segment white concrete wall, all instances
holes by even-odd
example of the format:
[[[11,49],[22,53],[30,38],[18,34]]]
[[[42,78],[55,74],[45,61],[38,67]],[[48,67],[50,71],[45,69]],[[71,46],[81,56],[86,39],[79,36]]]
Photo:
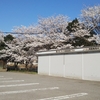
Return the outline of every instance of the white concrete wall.
[[[89,80],[94,80],[98,81],[99,80],[100,82],[100,53],[94,53],[90,54],[84,54],[84,62],[83,60],[84,64],[84,79]]]
[[[49,55],[43,56],[43,55],[38,57],[38,73],[41,74],[49,75],[54,76],[58,76],[71,78],[82,79],[87,80],[91,80],[100,81],[100,53],[87,53],[83,54],[70,54],[54,55]]]
[[[62,69],[64,69],[63,62],[63,55],[52,55],[54,56],[50,56],[50,75],[56,76],[60,76],[63,77],[64,70]]]
[[[81,79],[82,77],[82,54],[67,54],[69,55],[65,55],[65,77],[77,78]]]
[[[49,75],[49,56],[39,56],[38,59],[38,73],[41,74]]]

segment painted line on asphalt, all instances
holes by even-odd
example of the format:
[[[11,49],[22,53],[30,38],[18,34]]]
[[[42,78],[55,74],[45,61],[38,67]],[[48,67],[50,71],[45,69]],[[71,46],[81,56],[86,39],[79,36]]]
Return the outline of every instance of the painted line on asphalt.
[[[88,95],[88,93],[77,93],[75,94],[67,95],[54,97],[47,98],[41,99],[37,99],[40,100],[64,100],[72,98],[84,96]]]
[[[0,78],[0,80],[12,79],[14,78]]]
[[[25,84],[20,84],[8,85],[0,85],[0,89],[2,87],[10,87],[23,86],[27,86],[34,85],[38,85],[40,83],[29,83]]]
[[[0,81],[0,83],[5,83],[8,82],[6,83],[11,82],[23,82],[25,80],[11,80],[9,81]]]
[[[48,88],[41,88],[35,89],[25,90],[13,91],[0,92],[0,96],[1,95],[14,94],[20,93],[24,93],[31,92],[40,91],[53,90],[59,89],[59,87],[50,87]]]

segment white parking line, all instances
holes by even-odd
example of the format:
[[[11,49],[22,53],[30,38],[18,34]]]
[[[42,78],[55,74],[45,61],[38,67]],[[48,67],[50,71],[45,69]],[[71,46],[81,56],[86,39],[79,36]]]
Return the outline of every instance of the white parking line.
[[[12,79],[14,78],[0,78],[0,80]]]
[[[61,96],[53,97],[41,99],[37,99],[40,100],[64,100],[72,98],[84,96],[89,94],[87,93],[78,93],[76,94],[67,95]]]
[[[29,83],[25,84],[20,84],[8,85],[0,85],[0,89],[2,87],[12,87],[21,86],[25,86],[34,85],[38,85],[40,83]]]
[[[25,80],[12,80],[8,81],[0,81],[0,83],[12,82],[23,82]]]
[[[59,87],[50,87],[48,88],[41,88],[35,89],[25,90],[13,91],[0,92],[0,96],[1,95],[14,94],[19,93],[23,93],[32,92],[39,91],[52,90],[59,89]]]

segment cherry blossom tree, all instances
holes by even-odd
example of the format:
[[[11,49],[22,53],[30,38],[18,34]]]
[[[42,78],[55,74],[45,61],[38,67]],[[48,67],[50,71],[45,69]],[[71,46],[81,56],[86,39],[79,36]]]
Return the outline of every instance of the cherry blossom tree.
[[[90,32],[95,33],[94,35],[94,39],[96,40],[99,45],[100,43],[100,5],[96,6],[90,7],[86,7],[86,8],[82,10],[81,19],[82,23],[84,23],[86,29]],[[93,38],[92,37],[92,39],[93,39]]]
[[[39,18],[38,24],[39,22],[39,27],[40,27],[42,31],[42,35],[43,34],[50,38],[50,40],[53,40],[51,41],[56,42],[58,40],[65,40],[65,38],[66,38],[64,34],[63,34],[65,29],[68,24],[68,17],[67,16],[60,15],[56,16],[52,16],[47,18]]]
[[[70,22],[69,21],[67,16],[60,15],[56,16],[52,16],[47,18],[39,18],[38,23],[37,25],[31,25],[27,27],[25,26],[14,27],[12,34],[14,38],[13,37],[11,41],[5,41],[4,35],[0,33],[0,41],[2,41],[4,42],[6,46],[4,49],[0,50],[0,58],[6,59],[10,61],[19,62],[23,61],[26,62],[31,63],[35,60],[37,60],[36,52],[37,52],[40,50],[58,49],[67,48],[71,48],[74,46],[87,46],[86,43],[92,43],[90,42],[95,40],[98,43],[100,43],[99,33],[100,23],[100,15],[98,7],[100,6],[96,6],[95,9],[95,10],[98,10],[93,14],[95,15],[91,15],[91,12],[94,11],[93,9],[95,8],[92,7],[82,10],[81,19],[82,20],[74,20]],[[92,34],[92,31],[98,34],[99,35]],[[94,20],[92,23],[91,20]],[[98,13],[99,17],[97,15]],[[96,19],[95,17],[96,15]],[[87,44],[89,45],[91,44]]]
[[[33,61],[34,59],[36,60],[37,58],[35,54],[36,54],[36,52],[40,50],[56,48],[57,46],[54,47],[53,45],[56,41],[57,43],[65,39],[67,39],[67,38],[63,33],[66,26],[68,22],[67,17],[60,15],[59,16],[53,17],[53,16],[49,18],[40,18],[38,22],[38,25],[32,25],[28,27],[25,26],[17,27],[14,28],[13,33],[17,33],[15,34],[14,34],[16,38],[12,39],[14,40],[10,42],[6,42],[7,47],[6,50],[2,50],[1,52],[3,53],[1,57],[9,57],[7,56],[11,57],[8,59],[11,61],[19,62],[23,60],[26,61]]]
[[[59,15],[57,16],[53,16],[46,18],[39,18],[38,23],[38,25],[32,25],[28,27],[23,26],[19,27],[15,27],[13,30],[14,32],[19,33],[23,33],[26,37],[29,36],[30,38],[29,34],[31,34],[31,36],[34,35],[32,36],[36,35],[39,39],[40,40],[44,40],[41,42],[45,41],[43,42],[47,41],[45,42],[53,42],[53,43],[60,40],[64,40],[68,38],[63,34],[65,29],[68,24],[68,18],[67,16]],[[32,38],[34,38],[33,36]]]
[[[57,15],[59,16],[52,16],[48,18],[39,18],[38,23],[37,25],[32,25],[28,27],[24,26],[19,27],[15,27],[13,30],[13,32],[19,35],[17,39],[17,43],[19,47],[17,48],[21,48],[20,51],[21,53],[19,54],[23,54],[22,51],[23,49],[24,54],[25,52],[24,57],[26,54],[26,57],[30,59],[31,57],[33,60],[32,56],[35,55],[36,52],[42,49],[43,50],[48,49],[59,48],[60,50],[61,46],[57,46],[56,44],[60,44],[59,42],[64,41],[69,39],[69,37],[67,37],[63,34],[65,29],[68,24],[68,17],[61,15]],[[62,44],[63,49],[64,47],[68,47],[71,45],[63,46]],[[52,45],[54,45],[55,43],[55,46]],[[18,50],[17,51],[18,53]]]

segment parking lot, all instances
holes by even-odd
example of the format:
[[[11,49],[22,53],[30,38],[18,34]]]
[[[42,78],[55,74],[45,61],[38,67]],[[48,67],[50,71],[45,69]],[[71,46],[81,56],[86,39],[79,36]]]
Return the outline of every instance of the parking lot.
[[[81,80],[71,79],[59,77],[54,77],[42,75],[34,74],[35,75],[31,74],[18,73],[10,72],[0,72],[0,100],[100,100],[100,82],[89,81],[85,81]]]

